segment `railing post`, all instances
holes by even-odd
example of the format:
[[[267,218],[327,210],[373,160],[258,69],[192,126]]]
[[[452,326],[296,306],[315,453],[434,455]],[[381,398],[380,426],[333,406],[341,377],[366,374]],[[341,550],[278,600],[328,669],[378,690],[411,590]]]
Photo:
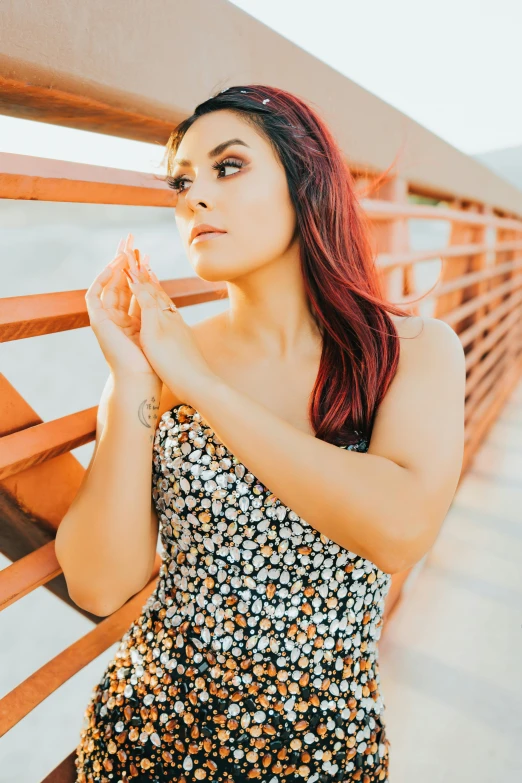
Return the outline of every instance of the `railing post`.
[[[487,244],[492,245],[496,240],[496,229],[485,224],[473,227],[471,225],[472,240],[480,245]],[[469,272],[483,270],[495,264],[496,256],[495,252],[489,249],[471,257]],[[469,294],[470,298],[479,297],[490,290],[492,284],[491,279],[485,279],[469,287]],[[485,305],[476,309],[472,319],[475,324],[480,324],[491,309],[491,305]],[[478,211],[485,216],[493,215],[493,211],[491,205],[483,204]],[[473,343],[474,345],[482,340],[484,335],[482,330]]]
[[[457,289],[437,296],[432,317],[441,318],[446,314],[458,308],[463,302],[468,300],[470,296],[464,293],[469,289],[463,288]],[[444,262],[440,280],[441,284],[458,278],[470,271],[474,256],[461,256]],[[452,221],[448,247],[474,242],[473,232],[475,227],[460,221]],[[466,209],[476,212],[476,208],[458,199],[454,199],[448,206],[461,210]]]
[[[518,318],[515,324],[507,336],[507,348],[505,358],[505,362],[506,372],[510,372],[520,361],[520,352],[522,348],[522,312],[519,304],[518,311]],[[501,250],[497,255],[496,262],[498,264],[517,260],[521,255],[520,250]],[[516,268],[502,275],[502,282],[512,281],[514,286],[513,294],[506,294],[505,301],[516,294],[515,282],[519,280],[522,273],[522,269]],[[499,229],[497,233],[499,241],[516,241],[518,232],[512,229]],[[501,300],[497,300],[494,304],[501,304]]]
[[[407,253],[410,249],[410,240],[408,218],[398,218],[375,225],[374,233],[379,253],[396,254]],[[405,297],[412,295],[415,290],[413,265],[408,265],[394,268],[386,272],[386,295],[391,302],[401,304]],[[400,176],[396,175],[383,184],[373,193],[371,197],[407,205],[409,188],[407,180]],[[412,313],[418,313],[416,305],[408,307]]]

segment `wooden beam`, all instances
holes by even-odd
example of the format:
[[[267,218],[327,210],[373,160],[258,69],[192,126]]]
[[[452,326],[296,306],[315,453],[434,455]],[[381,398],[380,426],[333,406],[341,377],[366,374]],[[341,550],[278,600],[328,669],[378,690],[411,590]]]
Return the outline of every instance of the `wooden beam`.
[[[184,116],[174,111],[162,111],[163,119],[135,111],[127,110],[111,103],[62,89],[7,77],[0,74],[0,113],[15,117],[110,135],[149,143],[166,144],[172,130]]]
[[[174,207],[176,194],[165,184],[164,176],[99,166],[11,153],[0,153],[0,198],[23,200],[148,206]]]
[[[146,586],[115,612],[106,618],[98,618],[102,621],[92,630],[61,652],[0,699],[0,738],[57,689],[117,641],[136,617],[154,589],[159,571],[159,556],[156,557],[154,576]]]
[[[9,297],[0,300],[0,343],[30,337],[86,327],[90,325],[85,299],[86,288],[70,291]],[[225,283],[212,283],[193,276],[160,281],[161,285],[177,307],[183,307],[224,298],[228,295]]]

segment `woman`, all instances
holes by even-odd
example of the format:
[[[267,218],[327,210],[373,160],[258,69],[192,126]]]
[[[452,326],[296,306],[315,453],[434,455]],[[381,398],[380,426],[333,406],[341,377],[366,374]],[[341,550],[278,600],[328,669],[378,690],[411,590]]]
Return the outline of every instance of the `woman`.
[[[87,708],[76,758],[78,783],[140,781],[362,781],[388,781],[390,743],[385,730],[377,647],[391,574],[409,568],[428,551],[438,533],[457,486],[463,453],[465,367],[461,344],[453,329],[435,318],[414,319],[384,299],[374,264],[369,232],[341,151],[321,119],[304,101],[278,88],[253,85],[229,88],[207,100],[174,131],[167,146],[169,185],[178,193],[174,217],[196,275],[207,281],[227,281],[229,309],[189,328],[128,236],[113,262],[95,279],[86,296],[91,323],[112,372],[99,408],[96,449],[86,479],[58,531],[57,552],[72,596],[80,605],[102,615],[111,613],[150,581],[159,527],[164,553],[157,587],[122,639]],[[152,466],[151,526],[146,524]]]

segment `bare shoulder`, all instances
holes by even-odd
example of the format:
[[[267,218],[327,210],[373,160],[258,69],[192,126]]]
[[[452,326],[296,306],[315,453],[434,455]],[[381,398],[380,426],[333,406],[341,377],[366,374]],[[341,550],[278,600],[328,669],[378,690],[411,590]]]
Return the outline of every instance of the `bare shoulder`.
[[[462,367],[464,360],[464,350],[458,335],[451,326],[444,321],[433,317],[422,316],[400,317],[392,315],[399,336],[401,340],[400,365],[403,370],[407,367],[413,369],[414,364],[418,368],[437,360],[454,362],[454,366]]]
[[[210,341],[215,338],[222,321],[223,313],[218,313],[189,326],[203,354],[205,354],[209,351]],[[171,390],[163,383],[158,414],[158,421],[164,413],[177,405],[187,401],[177,398]]]
[[[419,449],[425,448],[427,456],[435,449],[442,453],[438,440],[442,433],[451,442],[450,432],[454,437],[454,458],[458,460],[464,415],[466,372],[465,353],[458,334],[445,322],[437,318],[416,316],[411,318],[394,319],[400,339],[400,355],[397,371],[378,409],[372,434],[371,449],[375,453],[389,457],[402,466],[413,463],[419,456]]]

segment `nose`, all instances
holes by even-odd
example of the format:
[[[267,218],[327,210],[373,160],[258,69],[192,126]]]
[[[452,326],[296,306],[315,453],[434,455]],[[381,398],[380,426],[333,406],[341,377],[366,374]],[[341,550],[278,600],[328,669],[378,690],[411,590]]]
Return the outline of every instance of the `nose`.
[[[185,199],[188,205],[192,210],[199,206],[211,207],[213,202],[211,193],[212,187],[211,183],[205,183],[201,178],[200,180],[191,182],[188,187]]]

